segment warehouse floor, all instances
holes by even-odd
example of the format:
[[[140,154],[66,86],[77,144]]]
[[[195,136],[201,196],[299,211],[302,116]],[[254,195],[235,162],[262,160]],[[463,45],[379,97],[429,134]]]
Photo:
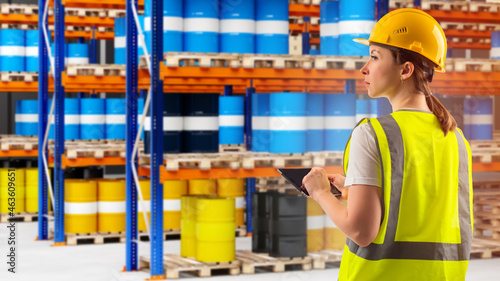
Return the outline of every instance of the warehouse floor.
[[[151,277],[148,273],[140,272],[124,273],[120,272],[125,263],[125,245],[118,243],[99,245],[88,245],[57,247],[49,247],[54,243],[50,241],[34,241],[37,234],[38,225],[35,221],[30,223],[17,223],[18,231],[17,235],[18,247],[18,271],[15,275],[7,272],[6,258],[8,247],[6,240],[7,236],[7,224],[0,223],[0,280],[11,281],[40,281],[45,280],[56,281],[63,280],[86,281],[90,280],[95,281],[99,280],[106,281],[139,281]],[[217,275],[205,280],[254,280],[257,276],[261,281],[268,280],[337,280],[339,268],[337,263],[326,270],[301,271],[297,270],[280,273],[269,273],[259,272],[254,275],[240,275],[236,277],[225,275]],[[500,272],[500,258],[471,260],[466,280],[477,281],[499,280]],[[164,252],[178,254],[180,250],[180,244],[178,240],[164,242]],[[237,238],[237,249],[249,250],[251,246],[251,238]],[[139,247],[139,255],[149,255],[149,244],[141,243]],[[192,278],[188,275],[181,275],[181,280],[201,280],[198,278]]]

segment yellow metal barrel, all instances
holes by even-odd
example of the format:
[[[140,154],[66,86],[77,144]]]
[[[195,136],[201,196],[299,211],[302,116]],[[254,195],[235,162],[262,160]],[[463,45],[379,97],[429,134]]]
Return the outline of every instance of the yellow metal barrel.
[[[73,234],[80,233],[95,233],[97,230],[97,181],[88,180],[68,179],[70,180],[65,180],[65,195],[64,193],[65,200],[65,204],[64,208],[65,212],[65,232]]]
[[[125,180],[115,179],[116,180],[101,179],[97,181],[97,187],[98,191],[97,196],[97,223],[98,221],[97,230],[99,232],[121,232],[125,231],[126,189]]]
[[[218,197],[214,198],[201,198],[196,201],[196,260],[203,262],[228,262],[235,260],[235,217],[234,213],[235,209],[235,199],[228,197]]]
[[[25,212],[25,170],[17,168],[6,168],[4,169],[0,169],[0,213],[5,214],[12,212],[17,213]],[[9,210],[12,206],[14,208]]]
[[[340,250],[344,249],[344,246],[346,241],[346,237],[337,227],[331,220],[327,215],[324,216],[325,226],[325,248],[328,249],[335,249]]]
[[[164,211],[164,229],[173,229],[177,230],[181,228],[180,224],[181,222],[181,196],[188,194],[187,180],[168,180],[163,183],[164,191],[163,209]]]
[[[181,196],[181,256],[185,257],[194,258],[196,257],[196,247],[197,246],[196,239],[196,202],[200,196],[193,195]]]
[[[216,180],[212,179],[190,179],[188,188],[189,192],[188,194],[191,195],[215,195],[216,193]]]
[[[141,179],[140,181],[139,179],[140,188],[142,192],[143,198],[145,202],[144,203],[148,220],[150,223],[150,211],[151,205],[150,200],[151,190],[150,179]],[[143,210],[140,202],[138,202],[138,230],[141,231],[147,231],[147,228],[144,219]],[[139,201],[139,195],[137,195],[137,200]]]
[[[26,193],[26,198],[25,200],[26,204],[25,209],[26,207],[26,212],[33,213],[38,212],[38,193],[39,191],[38,186],[39,182],[38,177],[39,173],[38,172],[38,168],[26,168],[25,171]],[[50,196],[47,190],[47,194],[49,205],[49,212],[51,209]],[[50,169],[49,171],[50,175],[51,173]]]
[[[232,178],[228,178],[226,179],[218,179],[217,183],[218,187],[218,195],[222,197],[230,197],[235,198],[235,223],[236,227],[243,226],[245,225],[245,190],[244,179]]]
[[[324,212],[320,205],[316,201],[309,197],[307,199],[307,252],[316,251],[320,251],[324,249],[324,224],[325,226]]]

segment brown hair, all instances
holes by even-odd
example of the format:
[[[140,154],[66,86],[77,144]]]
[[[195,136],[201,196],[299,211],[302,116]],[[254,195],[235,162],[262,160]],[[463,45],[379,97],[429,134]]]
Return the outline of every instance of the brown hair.
[[[458,125],[453,117],[443,105],[431,92],[428,83],[431,82],[433,77],[435,64],[426,58],[419,54],[414,52],[399,48],[389,47],[388,49],[390,50],[395,60],[396,64],[400,65],[406,62],[412,62],[414,66],[414,77],[416,90],[424,94],[427,105],[437,118],[443,131],[446,136],[449,131],[453,131]],[[386,48],[389,46],[381,46]]]

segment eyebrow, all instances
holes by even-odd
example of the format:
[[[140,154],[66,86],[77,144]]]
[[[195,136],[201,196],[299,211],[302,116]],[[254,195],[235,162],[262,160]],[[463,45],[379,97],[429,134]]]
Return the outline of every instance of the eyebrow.
[[[371,54],[375,52],[380,53],[378,50],[373,50],[369,53]]]

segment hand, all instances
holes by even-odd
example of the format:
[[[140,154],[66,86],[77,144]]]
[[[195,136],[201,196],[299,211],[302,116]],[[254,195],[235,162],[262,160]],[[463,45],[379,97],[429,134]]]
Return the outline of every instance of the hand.
[[[330,187],[330,181],[324,168],[314,167],[303,179],[302,183],[304,188],[307,190],[312,199],[316,200],[318,198],[322,196],[322,194],[329,193],[331,194]]]
[[[343,200],[347,200],[348,190],[347,188],[344,188],[345,181],[345,177],[339,174],[328,174],[327,176],[329,181],[342,193],[341,197],[338,199]]]

